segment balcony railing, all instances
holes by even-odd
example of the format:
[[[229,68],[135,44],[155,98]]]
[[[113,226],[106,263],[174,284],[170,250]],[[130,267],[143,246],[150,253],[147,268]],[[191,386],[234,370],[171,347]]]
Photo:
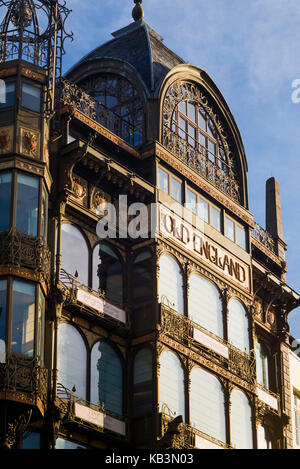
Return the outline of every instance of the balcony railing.
[[[271,252],[276,255],[275,246],[275,241],[271,234],[264,230],[260,225],[256,223],[254,228],[252,232],[252,237],[257,240],[260,244],[266,248]]]
[[[252,384],[256,383],[256,363],[254,357],[243,352],[224,340],[221,340],[188,318],[175,311],[165,304],[161,304],[161,331],[178,342],[183,343],[187,346],[193,345],[200,349],[205,356],[235,374],[242,379]],[[200,335],[199,341],[197,336]]]
[[[166,125],[164,126],[163,141],[164,146],[170,150],[176,157],[227,195],[234,199],[235,201],[240,202],[240,189],[233,170],[232,162],[226,162],[216,157],[203,146],[197,143],[196,147],[189,144],[189,142],[181,137]]]
[[[134,125],[121,117],[109,109],[100,102],[95,99],[75,84],[63,79],[61,79],[58,85],[58,97],[63,105],[67,105],[71,106],[89,118],[100,124],[123,139],[127,143],[133,146],[135,146],[142,143],[142,137],[143,135],[142,126]]]
[[[9,392],[24,392],[34,396],[36,400],[38,397],[46,407],[47,400],[48,370],[39,366],[38,360],[34,359],[31,360],[26,358],[18,357],[14,355],[8,355],[5,363],[0,363],[0,391]]]

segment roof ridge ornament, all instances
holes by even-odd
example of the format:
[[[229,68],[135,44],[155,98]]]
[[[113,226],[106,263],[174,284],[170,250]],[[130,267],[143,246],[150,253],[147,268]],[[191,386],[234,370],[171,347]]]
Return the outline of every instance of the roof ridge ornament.
[[[143,0],[134,0],[135,6],[133,9],[132,14],[133,19],[137,22],[138,21],[142,20],[144,16],[144,11],[142,6],[141,5],[141,4]]]

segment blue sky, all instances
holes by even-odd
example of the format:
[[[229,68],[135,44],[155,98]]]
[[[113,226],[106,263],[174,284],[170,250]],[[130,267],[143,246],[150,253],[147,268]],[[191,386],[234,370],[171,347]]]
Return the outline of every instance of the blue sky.
[[[300,248],[298,240],[300,229],[299,207],[300,203],[300,186],[299,182],[300,168],[300,105],[292,102],[292,81],[300,77],[300,0],[208,0],[144,0],[145,21],[164,37],[165,44],[185,60],[206,70],[221,90],[232,111],[240,130],[246,151],[249,169],[248,178],[250,209],[259,225],[265,226],[265,181],[272,175],[280,182],[285,240],[288,245],[287,257],[288,269],[287,281],[296,291],[300,291]],[[132,0],[67,0],[67,6],[73,10],[66,26],[74,32],[74,42],[66,44],[67,53],[64,63],[65,71],[84,55],[104,42],[111,39],[110,33],[132,22],[131,13],[134,4]],[[296,338],[300,338],[300,308],[290,315],[291,332]]]

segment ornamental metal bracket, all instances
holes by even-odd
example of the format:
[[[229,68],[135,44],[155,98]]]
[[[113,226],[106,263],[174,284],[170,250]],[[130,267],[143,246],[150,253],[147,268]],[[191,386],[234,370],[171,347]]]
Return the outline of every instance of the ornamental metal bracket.
[[[18,436],[23,433],[27,428],[31,419],[32,414],[32,410],[29,410],[23,414],[16,416],[12,417],[8,417],[2,429],[0,436],[0,449],[12,449],[15,447]]]

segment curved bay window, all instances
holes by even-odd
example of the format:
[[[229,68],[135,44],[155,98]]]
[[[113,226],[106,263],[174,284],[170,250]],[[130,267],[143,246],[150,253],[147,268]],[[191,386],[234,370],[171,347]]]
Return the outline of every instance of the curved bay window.
[[[77,271],[78,277],[77,276],[78,281],[88,286],[88,278],[89,252],[87,244],[81,231],[73,225],[64,223],[61,229],[61,268],[73,277]]]
[[[216,286],[205,278],[198,274],[192,274],[189,279],[189,318],[204,328],[221,338],[224,336],[223,325],[223,319],[222,302],[220,293]]]
[[[162,413],[165,405],[176,416],[182,415],[185,421],[185,400],[184,377],[184,372],[179,358],[172,352],[168,351],[164,351],[160,357],[159,393],[159,408]]]
[[[241,302],[235,299],[231,299],[228,304],[228,339],[231,344],[242,351],[248,354],[250,350],[249,337],[249,320],[248,315],[245,308]]]
[[[140,145],[144,139],[144,113],[142,100],[140,98],[137,91],[131,83],[126,79],[120,76],[113,74],[104,74],[86,78],[80,85],[87,93],[95,99],[95,119],[101,124],[122,138],[128,143],[134,146]]]
[[[166,254],[161,256],[159,260],[159,302],[167,305],[181,314],[184,314],[184,301],[183,280],[182,271],[179,264],[172,256]]]
[[[216,377],[200,368],[197,367],[192,370],[190,377],[191,381],[190,402],[190,418],[192,426],[204,433],[223,442],[226,442],[225,404],[224,392],[221,384]]]
[[[171,85],[165,97],[163,107],[163,144],[187,165],[231,197],[240,202],[240,191],[233,166],[228,140],[220,119],[217,115],[215,110],[209,103],[208,98],[197,84],[178,80]]]
[[[231,399],[231,416],[230,420],[231,432],[231,442],[233,446],[237,449],[253,449],[252,418],[252,414],[251,407],[249,401],[247,397],[242,391],[236,389],[232,391],[230,399]]]
[[[104,341],[99,341],[94,346],[91,353],[91,402],[96,403],[104,404],[104,409],[121,417],[123,414],[123,368],[122,363],[118,355],[110,345]]]
[[[99,244],[94,248],[93,255],[93,288],[95,291],[100,290],[104,292],[107,300],[122,305],[123,303],[123,272],[122,265],[118,256],[113,249],[104,244]]]
[[[147,415],[152,413],[152,353],[149,349],[145,348],[138,351],[134,359],[133,376],[133,414],[135,417],[138,416]]]
[[[37,358],[41,364],[43,362],[44,340],[45,300],[43,293],[40,286],[30,282],[9,278],[0,280],[0,363],[5,363],[7,355],[11,353],[15,355],[30,358]]]

